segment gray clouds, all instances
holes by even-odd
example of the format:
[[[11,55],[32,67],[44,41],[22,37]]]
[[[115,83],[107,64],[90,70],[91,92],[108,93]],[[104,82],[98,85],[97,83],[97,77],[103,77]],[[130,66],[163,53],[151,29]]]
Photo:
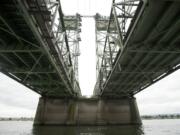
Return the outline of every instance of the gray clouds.
[[[0,73],[0,108],[1,108],[0,112],[0,116],[4,116],[5,115],[9,116],[11,115],[15,116],[19,116],[20,113],[22,113],[22,115],[32,113],[36,112],[35,111],[37,106],[39,95],[34,92],[31,90],[22,85],[6,76]]]
[[[142,115],[147,114],[157,114],[176,113],[180,113],[180,70],[179,70],[168,76],[156,83],[136,95],[139,108],[140,112]]]

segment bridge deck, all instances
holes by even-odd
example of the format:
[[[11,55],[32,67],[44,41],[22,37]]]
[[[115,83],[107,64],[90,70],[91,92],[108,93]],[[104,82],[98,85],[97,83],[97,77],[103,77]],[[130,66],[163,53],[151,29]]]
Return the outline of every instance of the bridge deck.
[[[55,40],[54,35],[50,31],[51,25],[50,27],[51,15],[47,8],[45,4],[39,7],[37,2],[31,0],[26,3],[19,1],[5,0],[1,0],[0,3],[0,67],[1,72],[7,75],[28,87],[32,89],[36,92],[44,96],[53,97],[70,97],[77,96],[81,91],[74,91],[74,85],[79,88],[77,82],[71,84],[71,80],[67,73],[65,63],[64,65],[62,54],[58,52],[56,45],[54,41]]]
[[[123,52],[119,52],[116,61],[114,62],[113,69],[109,74],[108,78],[103,86],[102,91],[96,92],[103,97],[116,97],[114,98],[122,97],[126,97],[131,96],[139,92],[150,85],[166,76],[179,68],[180,60],[180,33],[180,2],[175,0],[168,1],[164,0],[149,0],[148,2],[143,4],[135,21],[132,25],[126,40],[125,40]]]

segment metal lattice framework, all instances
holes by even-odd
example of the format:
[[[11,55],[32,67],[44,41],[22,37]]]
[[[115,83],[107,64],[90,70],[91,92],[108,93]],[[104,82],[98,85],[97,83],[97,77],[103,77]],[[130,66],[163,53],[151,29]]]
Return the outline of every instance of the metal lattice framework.
[[[140,1],[134,0],[118,1],[114,0],[112,5],[108,28],[107,29],[107,34],[104,46],[104,50],[102,59],[101,68],[100,68],[94,93],[97,97],[98,96],[105,98],[113,98],[132,97],[132,96],[172,73],[180,68],[180,64],[179,49],[180,39],[179,35],[180,31],[180,15],[179,17],[180,9],[180,2],[176,0],[167,1],[165,0],[144,0]],[[109,26],[115,26],[115,30],[111,30]],[[115,48],[119,48],[118,52],[111,48]]]
[[[126,35],[132,19],[134,17],[136,9],[139,4],[139,0],[113,0],[112,5],[110,16],[111,17],[104,17],[98,14],[97,13],[95,17],[96,27],[96,48],[97,62],[96,66],[97,82],[95,88],[95,92],[99,93],[98,92],[103,89],[103,86],[107,79],[111,71],[116,58],[118,53],[122,52],[124,48],[124,42],[126,38]]]
[[[98,77],[101,66],[102,58],[103,58],[104,48],[104,44],[106,39],[107,31],[108,24],[109,20],[109,17],[103,16],[99,15],[101,14],[96,14],[95,19],[95,27],[96,31],[95,29],[96,34],[95,32],[96,36],[96,77]]]
[[[36,92],[44,96],[55,97],[76,97],[81,95],[79,86],[78,81],[78,66],[79,46],[80,36],[79,38],[80,26],[80,15],[72,16],[64,16],[62,12],[61,7],[60,1],[50,0],[29,0],[25,1],[13,0],[15,1],[7,0],[2,0],[0,3],[0,62],[1,73],[2,72],[19,82],[30,88]]]
[[[73,69],[75,76],[76,81],[78,81],[79,80],[78,75],[78,56],[80,56],[79,42],[81,41],[80,34],[81,30],[80,25],[81,27],[81,16],[78,14],[75,15],[77,16],[64,16],[64,19],[66,31],[69,45],[70,52],[72,61]]]
[[[96,41],[97,45],[96,49],[97,57],[97,82],[95,86],[94,95],[105,98],[114,98],[131,97],[142,90],[166,76],[180,68],[180,46],[179,48],[180,40],[180,2],[177,0],[113,0],[111,10],[110,17],[104,17],[98,14],[95,15],[96,24]],[[0,71],[45,97],[70,98],[78,98],[81,94],[78,79],[78,57],[80,54],[79,48],[81,19],[80,15],[70,16],[64,16],[61,7],[60,0],[0,0]]]

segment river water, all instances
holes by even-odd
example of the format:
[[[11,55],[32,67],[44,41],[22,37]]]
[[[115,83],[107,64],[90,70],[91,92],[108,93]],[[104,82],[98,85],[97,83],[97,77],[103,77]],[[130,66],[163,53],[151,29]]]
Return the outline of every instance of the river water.
[[[180,119],[166,119],[164,120],[143,120],[143,125],[141,126],[91,126],[85,126],[77,127],[69,126],[71,127],[63,126],[42,126],[34,127],[32,126],[33,122],[29,121],[0,121],[0,135],[180,135]]]

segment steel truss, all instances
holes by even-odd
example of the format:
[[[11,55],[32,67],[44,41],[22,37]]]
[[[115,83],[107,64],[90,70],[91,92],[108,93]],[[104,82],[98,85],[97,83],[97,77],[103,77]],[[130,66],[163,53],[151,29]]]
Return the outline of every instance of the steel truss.
[[[52,12],[52,24],[51,22],[52,28],[52,32],[54,33],[57,44],[57,51],[62,54],[65,65],[65,67],[71,80],[71,82],[74,86],[79,81],[78,76],[78,56],[80,56],[79,43],[81,40],[80,36],[81,28],[80,29],[81,23],[81,17],[78,13],[74,16],[64,16],[64,15],[61,9],[61,5],[59,1],[49,0],[48,3],[45,3],[48,5],[48,9]]]
[[[73,69],[75,76],[76,81],[79,81],[78,74],[78,56],[80,56],[79,42],[81,41],[80,34],[81,30],[80,26],[81,28],[81,18],[79,14],[76,14],[76,16],[64,16],[64,20],[65,24],[66,32],[68,40],[69,48],[70,53],[73,67]],[[62,43],[62,49],[63,47],[62,51],[64,49]],[[66,48],[65,49],[66,51]]]
[[[78,57],[80,54],[79,49],[81,18],[79,14],[72,16],[64,16],[63,11],[62,13],[61,5],[59,0],[45,0],[9,1],[1,1],[1,7],[5,10],[1,10],[0,19],[0,44],[4,44],[0,48],[0,53],[1,61],[0,68],[2,72],[19,82],[32,89],[36,92],[44,96],[71,97],[76,97],[81,95],[78,79]],[[12,20],[8,20],[8,16],[13,16]],[[9,41],[13,41],[11,44],[7,43]],[[7,40],[7,36],[12,39]],[[9,12],[4,12],[7,10]],[[50,83],[43,83],[48,82]]]
[[[94,94],[97,95],[102,90],[107,79],[113,67],[116,60],[117,54],[122,53],[124,48],[124,43],[127,37],[128,30],[130,29],[129,27],[134,16],[137,8],[140,2],[140,0],[113,0],[111,10],[110,17],[104,17],[98,14],[97,13],[95,17],[96,25],[96,54],[97,58],[96,69],[97,81],[95,87]],[[119,65],[119,70],[121,70],[121,65]]]

